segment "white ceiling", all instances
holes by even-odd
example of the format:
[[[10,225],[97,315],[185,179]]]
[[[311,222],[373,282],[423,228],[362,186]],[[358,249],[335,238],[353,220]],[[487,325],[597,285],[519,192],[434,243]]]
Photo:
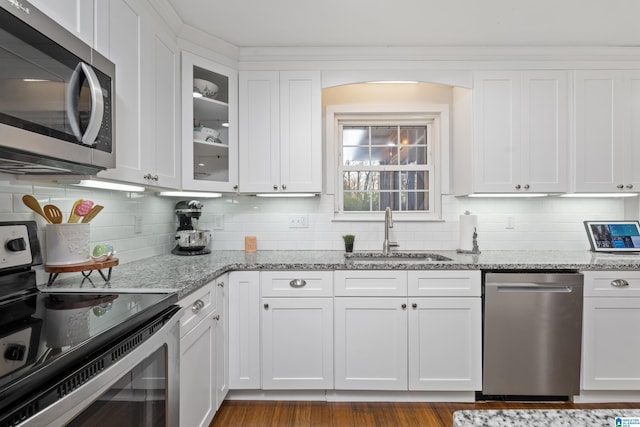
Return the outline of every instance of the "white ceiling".
[[[478,46],[640,46],[640,0],[339,0],[168,0],[184,24],[197,28],[238,47],[302,47],[319,46],[328,47],[345,46],[349,47]]]

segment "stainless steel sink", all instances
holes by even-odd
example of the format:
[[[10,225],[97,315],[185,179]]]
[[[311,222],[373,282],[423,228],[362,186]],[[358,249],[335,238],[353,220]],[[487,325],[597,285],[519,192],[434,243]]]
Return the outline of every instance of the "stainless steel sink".
[[[420,252],[392,252],[388,254],[384,254],[381,252],[355,252],[353,253],[346,253],[345,257],[347,261],[385,262],[396,261],[436,262],[447,261],[452,261],[451,258],[441,255],[432,253]]]

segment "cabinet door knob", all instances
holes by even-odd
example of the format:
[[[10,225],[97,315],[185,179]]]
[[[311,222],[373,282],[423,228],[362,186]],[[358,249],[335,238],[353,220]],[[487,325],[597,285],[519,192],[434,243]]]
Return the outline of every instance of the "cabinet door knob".
[[[402,304],[401,307],[402,309],[406,309],[407,305],[408,304]]]
[[[264,309],[268,309],[269,308],[269,304],[266,303],[263,305]]]
[[[515,187],[516,190],[520,190],[521,189],[521,185],[519,184],[518,183]]]
[[[194,302],[191,308],[192,312],[195,314],[199,313],[204,307],[205,304],[204,303],[202,300],[198,300]]]
[[[215,316],[213,316],[213,320],[217,320],[216,321],[220,320],[220,316],[219,314]]]
[[[273,190],[276,191],[278,190],[278,186],[277,185],[273,185]]]
[[[413,309],[417,309],[417,305],[418,307],[417,303],[413,303],[412,306]]]
[[[282,189],[285,190],[286,190],[287,186],[284,184],[282,184]]]
[[[525,184],[524,187],[524,189],[528,190],[530,188],[529,184]]]
[[[618,189],[623,189],[624,187],[624,185],[622,184],[620,184],[618,185],[617,186]]]
[[[627,184],[626,187],[628,189],[632,189],[633,187],[633,185],[631,184]]]
[[[234,190],[238,190],[238,185],[234,185],[233,188]]]
[[[224,282],[218,282],[217,285],[219,287],[224,288]]]
[[[306,285],[306,281],[303,279],[295,279],[291,281],[290,280],[289,286],[295,288],[300,288],[305,286]]]
[[[614,287],[620,288],[629,286],[629,284],[626,280],[622,279],[616,279],[611,282],[610,285]]]

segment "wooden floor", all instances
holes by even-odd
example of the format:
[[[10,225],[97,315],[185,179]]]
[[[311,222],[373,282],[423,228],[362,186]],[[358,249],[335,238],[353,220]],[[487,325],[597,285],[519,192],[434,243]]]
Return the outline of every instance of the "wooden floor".
[[[349,403],[261,401],[225,401],[219,410],[209,427],[338,427],[414,427],[418,426],[431,427],[452,427],[452,413],[458,410],[481,409],[640,409],[640,403],[593,404],[488,402],[466,403]]]

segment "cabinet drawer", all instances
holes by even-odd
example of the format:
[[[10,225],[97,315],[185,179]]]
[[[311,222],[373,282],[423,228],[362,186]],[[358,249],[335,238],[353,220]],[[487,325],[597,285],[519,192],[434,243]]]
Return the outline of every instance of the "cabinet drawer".
[[[261,294],[264,297],[294,297],[298,296],[303,297],[322,297],[333,296],[332,271],[263,271],[260,276]]]
[[[584,271],[584,297],[595,296],[609,296],[616,297],[623,296],[630,297],[628,296],[640,297],[640,272],[636,271]]]
[[[215,282],[211,282],[200,289],[180,300],[179,304],[183,307],[187,308],[181,320],[180,335],[182,337],[194,327],[203,319],[215,310],[216,306],[216,299]]]
[[[448,296],[452,297],[461,296],[468,296],[479,297],[481,294],[481,274],[480,270],[422,270],[418,271],[408,271],[408,292],[409,296]]]
[[[336,296],[367,296],[371,297],[382,296],[407,296],[407,272],[395,270],[340,270],[334,272],[335,292]]]

